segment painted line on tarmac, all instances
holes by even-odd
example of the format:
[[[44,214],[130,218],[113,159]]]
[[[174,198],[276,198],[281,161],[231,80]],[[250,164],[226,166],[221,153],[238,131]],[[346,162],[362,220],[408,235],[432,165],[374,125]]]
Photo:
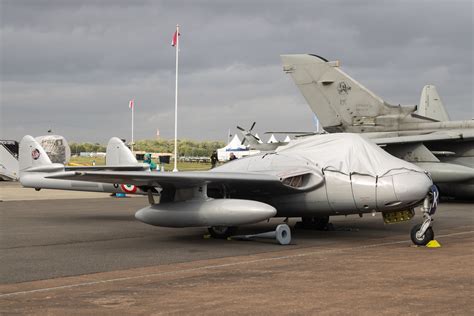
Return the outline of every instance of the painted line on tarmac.
[[[330,249],[319,251],[314,251],[305,253],[282,256],[244,261],[216,265],[212,265],[194,268],[156,273],[134,276],[111,279],[87,282],[68,285],[44,288],[32,290],[22,291],[0,294],[0,298],[3,298],[12,296],[42,292],[79,287],[102,284],[124,281],[168,275],[204,270],[208,270],[240,265],[271,261],[278,260],[282,260],[307,256],[333,253],[378,247],[391,245],[402,244],[411,242],[411,240],[404,240],[400,241],[397,241],[373,244],[347,248],[337,249]],[[454,233],[449,234],[439,235],[435,238],[451,237],[456,236],[470,234],[474,233],[474,230],[471,231]]]

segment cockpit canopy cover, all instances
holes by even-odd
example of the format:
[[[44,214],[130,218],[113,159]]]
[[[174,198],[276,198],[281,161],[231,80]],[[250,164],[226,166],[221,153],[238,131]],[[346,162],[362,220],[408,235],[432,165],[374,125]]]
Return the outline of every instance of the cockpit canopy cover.
[[[345,174],[355,173],[379,177],[402,170],[410,170],[424,172],[424,170],[410,163],[392,156],[370,141],[357,134],[342,133],[306,137],[292,141],[287,145],[279,147],[276,151],[277,154],[285,156],[293,156],[307,160],[311,165],[317,165],[318,169],[336,171]]]

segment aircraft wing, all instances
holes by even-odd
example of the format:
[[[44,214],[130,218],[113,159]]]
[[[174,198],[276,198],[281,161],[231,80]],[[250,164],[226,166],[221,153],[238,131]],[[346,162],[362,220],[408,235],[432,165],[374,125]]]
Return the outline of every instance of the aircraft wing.
[[[143,186],[181,189],[182,188],[192,188],[203,184],[214,185],[224,185],[229,189],[238,191],[241,194],[261,195],[269,194],[301,192],[301,189],[291,187],[282,183],[283,179],[275,175],[264,174],[260,173],[224,172],[215,172],[211,171],[199,172],[194,171],[173,173],[169,172],[151,172],[117,171],[72,171],[50,176],[46,178],[73,180],[92,182],[119,184],[126,184],[139,186]]]
[[[106,171],[104,170],[113,171],[139,171],[146,170],[150,168],[148,164],[137,164],[135,165],[110,165],[88,166],[65,166],[64,169],[66,171]]]
[[[419,135],[401,136],[394,137],[376,138],[370,139],[378,145],[393,144],[411,143],[418,142],[443,141],[450,140],[461,140],[474,139],[474,130],[451,130],[447,131],[439,131],[428,134]]]

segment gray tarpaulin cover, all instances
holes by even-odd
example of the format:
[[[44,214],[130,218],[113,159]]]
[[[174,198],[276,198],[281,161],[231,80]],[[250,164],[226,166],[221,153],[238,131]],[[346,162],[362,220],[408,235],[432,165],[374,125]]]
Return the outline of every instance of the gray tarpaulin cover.
[[[292,141],[286,146],[279,147],[276,151],[279,155],[297,157],[305,159],[316,165],[323,170],[331,170],[340,172],[346,174],[355,173],[381,177],[381,176],[398,171],[408,170],[424,172],[424,170],[410,163],[395,157],[386,152],[375,144],[357,134],[345,133],[338,133],[336,134],[326,134],[302,138],[297,140]]]

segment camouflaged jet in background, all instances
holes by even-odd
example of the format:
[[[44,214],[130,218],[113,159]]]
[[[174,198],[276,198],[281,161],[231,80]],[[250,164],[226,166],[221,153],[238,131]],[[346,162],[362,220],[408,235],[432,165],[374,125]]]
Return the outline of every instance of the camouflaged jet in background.
[[[389,104],[342,71],[339,66],[339,62],[332,62],[320,56],[307,54],[296,54],[294,55],[281,55],[284,71],[290,75],[321,123],[325,131],[332,133],[346,132],[359,133],[382,147],[392,155],[413,163],[430,173],[441,194],[462,199],[474,199],[474,120],[451,121],[434,86],[424,86],[419,105],[403,106]]]

